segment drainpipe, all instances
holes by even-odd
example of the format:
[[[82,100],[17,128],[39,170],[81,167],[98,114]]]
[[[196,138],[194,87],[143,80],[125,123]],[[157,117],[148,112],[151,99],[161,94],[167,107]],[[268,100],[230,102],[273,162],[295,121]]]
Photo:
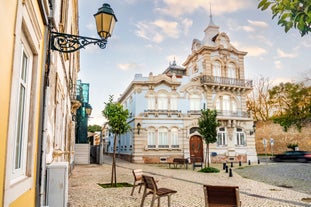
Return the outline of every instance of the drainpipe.
[[[42,65],[42,78],[41,76],[42,83],[42,87],[40,93],[40,116],[39,121],[40,119],[39,133],[38,142],[37,157],[36,190],[36,207],[45,206],[46,202],[46,146],[47,128],[46,119],[47,107],[46,105],[47,101],[47,97],[49,97],[47,89],[49,84],[50,60],[50,41],[49,43],[50,26],[48,23],[45,28],[44,45],[44,51]]]

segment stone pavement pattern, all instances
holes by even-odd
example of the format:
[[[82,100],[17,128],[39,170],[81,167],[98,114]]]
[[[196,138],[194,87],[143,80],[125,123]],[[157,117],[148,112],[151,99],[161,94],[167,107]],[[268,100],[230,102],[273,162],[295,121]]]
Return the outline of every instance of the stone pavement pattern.
[[[158,187],[166,187],[179,191],[171,197],[171,207],[204,207],[204,201],[203,184],[226,185],[237,185],[240,189],[240,197],[243,207],[304,207],[311,206],[311,203],[303,202],[302,198],[310,198],[311,196],[307,194],[294,191],[290,189],[278,187],[263,183],[244,178],[235,173],[231,178],[224,171],[214,174],[199,173],[190,169],[170,169],[166,166],[154,165],[147,165],[130,163],[123,160],[117,159],[117,182],[124,182],[133,183],[132,169],[143,169],[144,173],[152,175],[158,180]],[[76,165],[69,179],[69,207],[139,207],[142,195],[138,193],[138,188],[136,188],[133,196],[130,196],[131,191],[131,187],[117,188],[102,188],[97,183],[110,183],[111,173],[111,157],[105,156],[103,165]],[[150,206],[151,196],[148,196],[143,207]],[[161,206],[167,206],[167,198],[161,198]]]

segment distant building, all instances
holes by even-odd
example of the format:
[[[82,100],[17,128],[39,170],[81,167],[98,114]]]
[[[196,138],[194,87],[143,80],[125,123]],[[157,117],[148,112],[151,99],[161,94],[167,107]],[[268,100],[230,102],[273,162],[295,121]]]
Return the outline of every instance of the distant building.
[[[147,78],[138,73],[118,100],[130,113],[129,123],[133,130],[121,136],[117,143],[117,154],[125,159],[138,163],[153,163],[166,162],[176,157],[188,158],[193,157],[200,157],[205,160],[205,143],[198,131],[198,119],[203,108],[216,109],[218,113],[217,118],[219,122],[217,142],[210,145],[211,158],[212,162],[237,161],[247,162],[249,160],[253,162],[257,161],[257,157],[255,145],[255,137],[253,131],[253,120],[246,108],[246,95],[252,91],[252,80],[245,80],[244,71],[244,57],[247,53],[238,50],[231,45],[230,40],[226,33],[219,31],[219,27],[214,24],[211,17],[209,25],[204,31],[205,35],[203,40],[194,39],[192,43],[192,52],[187,58],[182,67],[177,65],[175,59],[162,74],[154,76],[151,72]],[[103,133],[105,140],[104,150],[109,153],[113,153],[113,136],[109,131],[108,125]]]

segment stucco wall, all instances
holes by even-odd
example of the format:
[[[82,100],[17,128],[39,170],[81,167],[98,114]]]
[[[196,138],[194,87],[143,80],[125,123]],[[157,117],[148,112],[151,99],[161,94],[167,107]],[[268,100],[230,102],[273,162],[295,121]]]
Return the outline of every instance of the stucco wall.
[[[268,142],[266,150],[268,154],[272,154],[270,142],[270,138],[274,138],[274,143],[273,150],[274,154],[283,152],[289,150],[286,145],[289,143],[298,143],[299,150],[311,151],[311,124],[309,124],[305,127],[302,128],[301,133],[296,129],[292,127],[286,132],[284,132],[282,127],[278,124],[273,123],[274,122],[270,121],[266,122],[256,122],[256,135],[255,133],[256,140],[256,149],[258,154],[265,154],[265,151],[263,143],[263,138],[266,138]]]

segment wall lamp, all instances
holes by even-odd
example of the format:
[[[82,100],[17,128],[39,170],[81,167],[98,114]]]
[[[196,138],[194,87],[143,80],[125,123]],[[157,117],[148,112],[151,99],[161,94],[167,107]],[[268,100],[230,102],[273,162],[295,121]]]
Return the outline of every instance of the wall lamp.
[[[85,111],[88,116],[90,116],[92,112],[92,107],[88,102],[85,107]]]
[[[252,127],[253,127],[252,131],[250,131],[250,135],[253,135],[255,133],[256,129],[256,123],[254,122]]]
[[[117,19],[112,8],[111,8],[109,4],[105,3],[102,7],[98,9],[98,12],[94,15],[96,23],[97,32],[100,37],[100,39],[74,35],[62,33],[55,32],[51,31],[50,34],[50,46],[51,50],[54,50],[65,53],[69,53],[74,52],[90,44],[98,45],[102,49],[106,48],[107,40],[111,36]]]
[[[139,122],[137,125],[138,134],[140,134],[141,124]]]

